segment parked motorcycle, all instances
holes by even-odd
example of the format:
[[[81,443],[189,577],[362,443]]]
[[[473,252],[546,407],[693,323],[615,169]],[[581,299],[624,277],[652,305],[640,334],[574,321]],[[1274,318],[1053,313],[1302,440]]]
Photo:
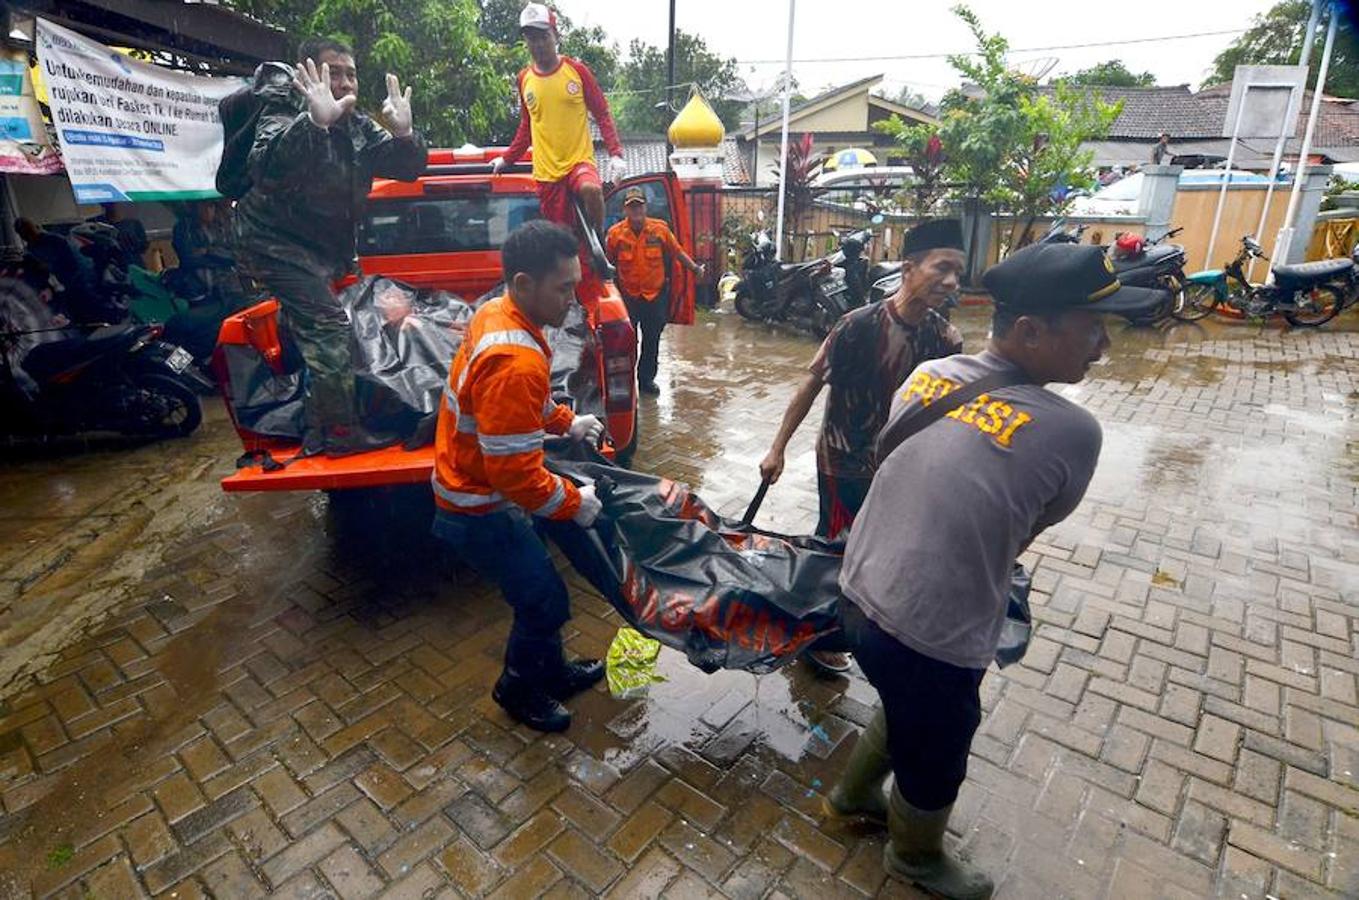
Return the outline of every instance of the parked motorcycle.
[[[1171,297],[1169,307],[1154,310],[1144,318],[1134,322],[1149,323],[1161,320],[1185,303],[1185,272],[1186,255],[1184,246],[1165,242],[1182,232],[1184,228],[1175,228],[1156,238],[1148,239],[1141,235],[1129,233],[1120,235],[1106,251],[1118,280],[1125,285],[1163,290]],[[1083,223],[1070,230],[1066,227],[1064,219],[1058,219],[1048,233],[1039,239],[1037,243],[1065,243],[1078,244],[1087,226]]]
[[[186,436],[200,425],[202,412],[198,397],[179,378],[193,360],[187,350],[160,341],[160,327],[129,324],[76,328],[50,315],[45,304],[22,285],[12,281],[0,287],[0,428],[11,434],[58,434],[100,430],[156,438]]]
[[[844,271],[834,266],[827,257],[796,263],[782,263],[777,260],[775,247],[767,229],[751,233],[750,246],[742,262],[742,280],[736,290],[735,307],[742,316],[753,321],[776,322],[785,321],[811,332],[819,337],[824,337],[837,320],[854,306]]]
[[[184,373],[183,379],[196,391],[209,394],[217,392],[211,360],[223,319],[250,305],[237,280],[223,279],[205,290],[202,281],[187,270],[174,268],[156,274],[135,265],[130,267],[128,275],[133,292],[128,296],[128,310],[132,321],[143,324],[163,325],[165,340],[189,350],[195,361]]]
[[[864,302],[870,285],[869,276],[869,258],[874,234],[870,228],[840,234],[840,244],[838,250],[828,258],[832,266],[840,267],[844,274],[852,305],[857,306]]]
[[[128,302],[134,291],[129,279],[124,251],[118,241],[118,233],[116,228],[106,223],[95,221],[86,221],[71,227],[68,235],[75,240],[82,254],[91,261],[93,268],[90,290],[95,294],[100,308],[106,311],[104,318],[110,321],[119,321],[126,316]]]
[[[831,265],[843,269],[853,308],[864,304],[870,300],[870,288],[880,280],[900,271],[902,263],[884,261],[870,264],[872,245],[875,235],[874,227],[884,222],[882,214],[874,214],[869,228],[841,233],[839,249],[829,258]]]
[[[1109,253],[1113,263],[1116,276],[1123,285],[1163,290],[1170,295],[1170,307],[1156,310],[1147,318],[1152,321],[1163,319],[1185,303],[1185,280],[1184,266],[1187,259],[1184,246],[1167,241],[1184,231],[1182,227],[1177,227],[1154,239],[1147,239],[1140,235],[1123,235],[1118,238]]]
[[[1083,223],[1072,228],[1067,228],[1065,218],[1058,218],[1054,222],[1049,231],[1035,241],[1036,244],[1080,244],[1082,235],[1088,226]]]
[[[1335,317],[1346,304],[1356,275],[1356,262],[1351,259],[1331,259],[1292,265],[1273,265],[1273,284],[1250,284],[1244,268],[1252,258],[1268,260],[1260,245],[1252,235],[1245,235],[1239,254],[1222,269],[1207,270],[1188,276],[1184,302],[1172,312],[1176,318],[1190,321],[1202,318],[1215,310],[1229,311],[1252,319],[1279,313],[1293,326],[1316,327]]]

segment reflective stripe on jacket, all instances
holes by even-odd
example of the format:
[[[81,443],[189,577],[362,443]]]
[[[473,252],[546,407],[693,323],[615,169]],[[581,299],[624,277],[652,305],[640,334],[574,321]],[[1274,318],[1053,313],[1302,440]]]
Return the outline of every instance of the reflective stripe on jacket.
[[[435,443],[435,468],[431,479],[437,505],[448,512],[485,515],[513,502],[532,514],[557,519],[574,517],[580,501],[576,486],[545,469],[543,462],[544,435],[566,433],[575,417],[569,408],[552,402],[550,384],[550,351],[542,333],[506,296],[488,302],[475,314],[452,364],[439,413]]]

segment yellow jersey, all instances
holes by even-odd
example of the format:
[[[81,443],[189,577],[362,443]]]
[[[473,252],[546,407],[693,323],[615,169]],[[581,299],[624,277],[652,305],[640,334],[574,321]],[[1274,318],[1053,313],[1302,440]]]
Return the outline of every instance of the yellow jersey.
[[[595,156],[587,115],[593,115],[610,155],[622,157],[623,151],[607,102],[592,73],[584,63],[562,55],[556,68],[550,73],[539,72],[531,65],[521,70],[518,77],[521,117],[517,133],[503,157],[507,164],[514,163],[532,145],[534,179],[543,182],[561,181],[580,163],[594,164]]]

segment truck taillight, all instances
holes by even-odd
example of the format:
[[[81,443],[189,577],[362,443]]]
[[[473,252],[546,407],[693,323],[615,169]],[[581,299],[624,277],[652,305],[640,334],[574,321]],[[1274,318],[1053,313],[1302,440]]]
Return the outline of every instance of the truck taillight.
[[[635,405],[636,382],[635,377],[636,355],[636,334],[630,322],[624,319],[603,322],[597,330],[603,357],[605,403],[606,411],[611,412],[630,411]]]

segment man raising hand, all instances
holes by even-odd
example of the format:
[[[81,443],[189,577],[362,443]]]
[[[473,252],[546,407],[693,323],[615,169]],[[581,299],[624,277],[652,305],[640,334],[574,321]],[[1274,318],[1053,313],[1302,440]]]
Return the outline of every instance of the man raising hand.
[[[330,286],[354,267],[356,216],[376,176],[413,181],[424,171],[428,155],[422,137],[413,130],[409,87],[403,92],[395,75],[386,75],[387,96],[382,108],[387,128],[357,110],[358,76],[351,49],[335,40],[315,39],[304,42],[296,69],[280,63],[263,63],[256,71],[251,90],[260,107],[246,163],[249,185],[236,208],[237,241],[242,265],[278,302],[306,365],[304,452],[337,456],[369,450],[391,442],[391,438],[367,433],[359,424],[355,402],[349,318]]]

